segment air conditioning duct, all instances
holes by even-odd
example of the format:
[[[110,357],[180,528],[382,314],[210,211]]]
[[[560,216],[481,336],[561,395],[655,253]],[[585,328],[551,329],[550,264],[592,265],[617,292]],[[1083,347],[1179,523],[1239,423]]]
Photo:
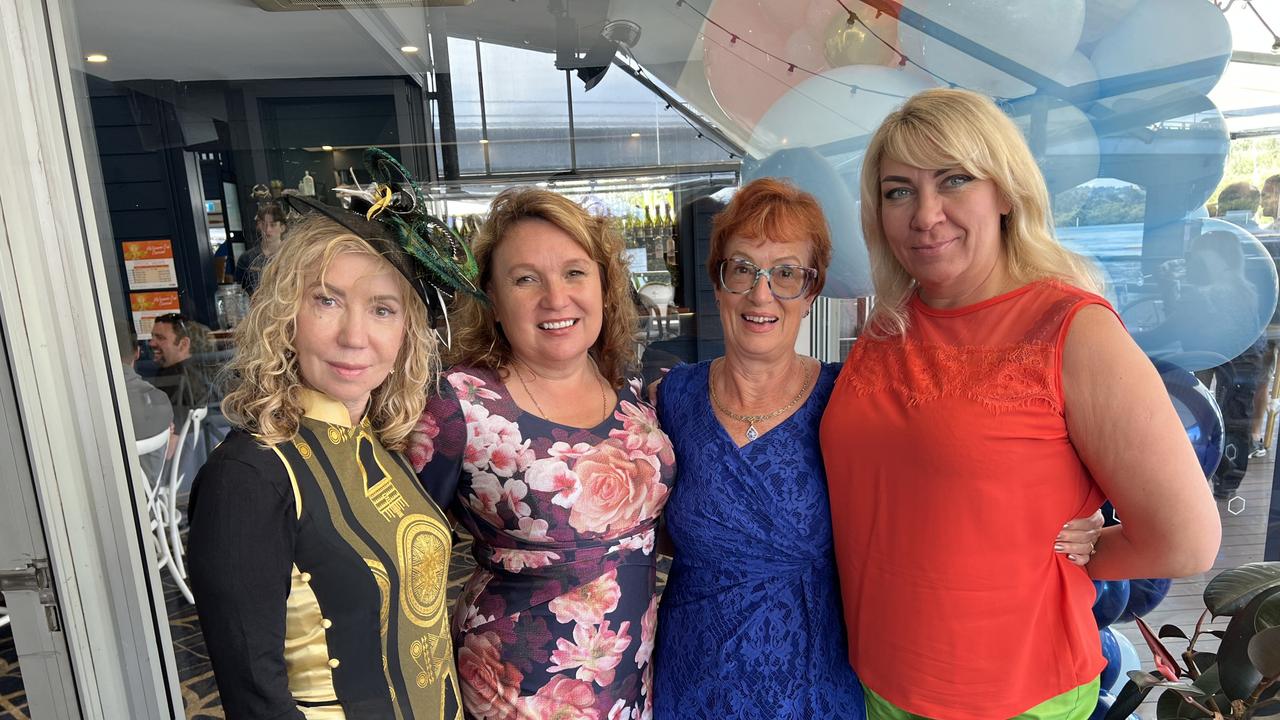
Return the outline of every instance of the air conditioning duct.
[[[474,0],[252,0],[255,4],[265,11],[272,12],[331,10],[344,10],[380,8],[431,7],[453,7],[470,5]]]

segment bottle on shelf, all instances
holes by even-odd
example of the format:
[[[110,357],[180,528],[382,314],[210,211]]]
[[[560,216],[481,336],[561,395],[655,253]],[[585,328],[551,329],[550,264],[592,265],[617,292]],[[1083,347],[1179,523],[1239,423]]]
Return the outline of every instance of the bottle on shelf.
[[[299,181],[298,190],[301,195],[308,197],[314,197],[316,193],[315,188],[314,178],[310,175],[309,171],[304,171],[304,177]]]

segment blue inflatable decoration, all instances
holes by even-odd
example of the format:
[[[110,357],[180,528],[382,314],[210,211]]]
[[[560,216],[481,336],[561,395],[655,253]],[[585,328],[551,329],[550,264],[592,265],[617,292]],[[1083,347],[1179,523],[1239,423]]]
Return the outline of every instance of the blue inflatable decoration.
[[[1099,581],[1095,579],[1096,599],[1092,609],[1098,627],[1102,629],[1117,621],[1128,605],[1130,597],[1129,581],[1125,580]]]
[[[1171,579],[1141,579],[1128,581],[1129,589],[1127,605],[1119,616],[1117,622],[1131,622],[1137,617],[1143,617],[1154,609],[1167,595],[1171,586]]]
[[[1100,677],[1100,687],[1102,692],[1107,692],[1115,683],[1120,676],[1121,662],[1122,662],[1120,645],[1116,637],[1116,633],[1111,627],[1104,627],[1099,631],[1102,653],[1108,664],[1102,670]]]
[[[1152,359],[1191,442],[1206,478],[1212,475],[1222,457],[1225,440],[1223,417],[1214,396],[1192,373],[1166,360]]]
[[[1100,695],[1098,704],[1094,711],[1090,716],[1089,720],[1104,720],[1108,712],[1116,700],[1116,696],[1106,692],[1104,692]],[[1141,720],[1140,716],[1136,714],[1132,714],[1125,720]]]

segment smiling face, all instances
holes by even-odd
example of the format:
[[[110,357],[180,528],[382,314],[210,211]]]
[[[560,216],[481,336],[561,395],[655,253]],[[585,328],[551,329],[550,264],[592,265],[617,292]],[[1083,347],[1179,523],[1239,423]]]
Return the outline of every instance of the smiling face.
[[[407,298],[396,270],[382,259],[348,251],[337,255],[330,263],[321,283],[319,276],[305,289],[297,316],[294,343],[299,368],[305,384],[338,400],[346,406],[354,425],[362,418],[371,394],[387,377],[393,368],[405,338]]]
[[[899,263],[920,285],[921,299],[935,306],[953,306],[977,302],[1000,293],[1008,279],[1001,228],[1001,216],[1010,212],[1010,206],[992,181],[975,178],[960,168],[924,169],[886,158],[882,163],[879,175],[880,221],[886,242]]]
[[[153,324],[149,344],[156,362],[162,367],[169,367],[186,360],[191,356],[191,342],[189,337],[183,338],[179,337],[173,324],[168,322],[158,321]]]
[[[600,268],[581,245],[556,225],[541,219],[525,219],[511,228],[494,249],[490,263],[490,281],[486,289],[493,303],[494,314],[518,359],[534,368],[563,369],[583,360],[600,335],[603,319],[603,286]]]
[[[782,361],[793,353],[802,320],[812,303],[813,295],[805,295],[789,300],[779,300],[772,294],[766,277],[760,277],[754,288],[744,294],[730,293],[717,283],[716,295],[725,336],[726,354],[766,361]],[[812,266],[812,249],[807,241],[775,241],[735,237],[729,239],[725,246],[725,260],[732,266],[735,260],[745,260],[760,268],[767,269],[780,265]]]

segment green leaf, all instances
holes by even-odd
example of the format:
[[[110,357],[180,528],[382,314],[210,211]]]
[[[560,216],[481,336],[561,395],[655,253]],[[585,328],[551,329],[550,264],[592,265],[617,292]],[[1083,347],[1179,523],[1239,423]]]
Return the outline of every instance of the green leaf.
[[[1224,692],[1233,700],[1245,700],[1251,695],[1263,677],[1249,658],[1250,641],[1257,635],[1255,623],[1258,611],[1269,598],[1280,593],[1280,582],[1273,586],[1256,593],[1250,602],[1233,616],[1227,628],[1226,634],[1219,647],[1218,666]]]
[[[1204,603],[1214,616],[1232,616],[1247,605],[1257,594],[1269,588],[1280,584],[1280,562],[1261,562],[1247,564],[1226,570],[1213,578],[1206,587],[1203,594]]]
[[[1199,709],[1186,702],[1176,692],[1165,692],[1159,698],[1156,705],[1156,720],[1197,720],[1210,717]]]
[[[1171,624],[1165,624],[1160,629],[1157,636],[1162,639],[1173,637],[1184,639],[1188,639],[1187,636],[1183,630],[1175,625]]]
[[[1273,596],[1264,602],[1259,609],[1255,624],[1256,628],[1259,632],[1268,628],[1280,627],[1280,596]]]
[[[1126,720],[1141,704],[1143,700],[1151,691],[1153,684],[1163,679],[1157,674],[1147,673],[1140,671],[1129,671],[1128,676],[1132,679],[1124,685],[1113,704],[1104,717],[1104,720]],[[1150,684],[1147,684],[1146,680],[1150,680]]]
[[[1209,694],[1220,692],[1221,686],[1217,666],[1217,654],[1208,652],[1195,652],[1196,665],[1202,674],[1193,683]]]
[[[1254,667],[1259,671],[1262,677],[1267,678],[1280,676],[1280,627],[1271,627],[1257,633],[1249,642],[1247,654]]]

